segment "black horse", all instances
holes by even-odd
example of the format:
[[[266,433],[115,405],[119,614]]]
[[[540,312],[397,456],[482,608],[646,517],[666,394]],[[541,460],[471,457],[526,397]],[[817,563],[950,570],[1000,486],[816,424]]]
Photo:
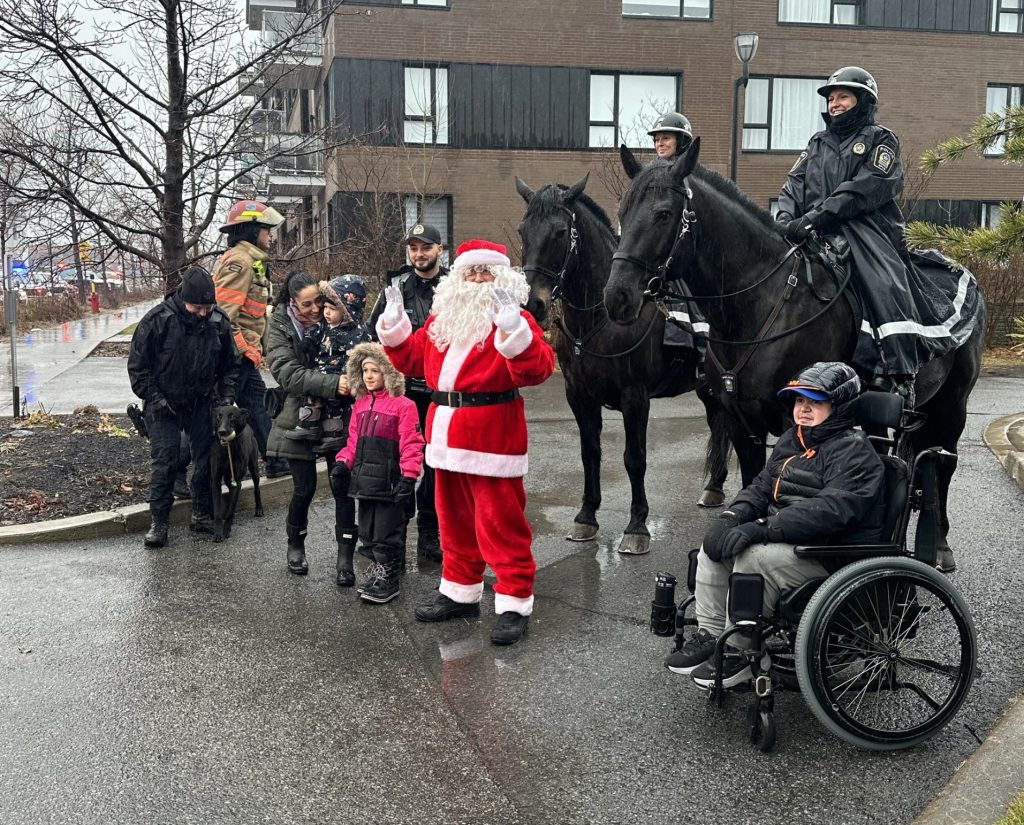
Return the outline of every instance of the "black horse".
[[[815,361],[850,361],[857,337],[856,315],[825,267],[789,244],[768,213],[755,205],[733,184],[716,173],[698,166],[700,140],[695,138],[689,150],[673,162],[655,161],[643,168],[625,146],[620,151],[623,166],[632,180],[620,207],[621,238],[604,295],[610,319],[629,327],[643,310],[645,291],[658,288],[659,278],[682,277],[700,302],[711,328],[706,373],[713,390],[724,407],[745,486],[766,464],[764,441],[769,431],[777,435],[788,425],[775,392],[798,370]],[[906,455],[937,445],[954,454],[966,422],[968,397],[980,373],[986,308],[980,296],[974,333],[957,349],[923,366],[916,380],[918,410],[926,415],[923,425],[902,439]],[[942,538],[938,548],[951,565],[946,537],[949,525],[945,504],[953,466],[939,471]]]
[[[587,176],[570,187],[549,184],[534,193],[524,181],[516,179],[517,190],[529,206],[518,229],[522,240],[522,259],[531,290],[527,308],[540,324],[545,322],[551,302],[558,299],[563,307],[554,346],[565,381],[566,396],[579,427],[584,474],[583,501],[567,539],[583,542],[595,538],[598,528],[596,514],[601,502],[600,481],[602,406],[622,411],[626,442],[624,462],[631,484],[630,519],[618,547],[619,553],[638,554],[649,552],[650,535],[646,523],[649,510],[644,484],[646,468],[646,439],[651,397],[665,397],[696,389],[705,405],[712,436],[709,440],[706,470],[712,476],[698,503],[709,508],[723,504],[722,488],[727,474],[729,446],[720,407],[697,376],[700,355],[691,348],[662,346],[666,316],[653,301],[644,301],[631,324],[610,324],[604,305],[603,294],[617,240],[606,213],[584,192]]]

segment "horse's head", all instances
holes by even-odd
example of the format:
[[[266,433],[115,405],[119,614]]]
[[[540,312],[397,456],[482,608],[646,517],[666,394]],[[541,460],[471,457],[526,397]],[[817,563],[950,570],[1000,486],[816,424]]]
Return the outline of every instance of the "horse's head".
[[[625,171],[632,181],[621,201],[619,217],[621,235],[604,294],[607,311],[611,320],[623,324],[631,323],[639,316],[644,293],[652,279],[665,277],[664,267],[671,256],[681,253],[677,246],[683,224],[683,210],[688,208],[688,177],[696,168],[699,155],[700,137],[694,139],[686,151],[673,161],[655,159],[643,167],[624,144],[620,149],[620,155]]]
[[[522,243],[522,255],[523,269],[530,287],[530,294],[526,308],[540,324],[544,322],[551,302],[559,293],[578,240],[575,216],[573,210],[575,201],[584,192],[589,173],[567,189],[551,183],[534,192],[521,178],[516,178],[517,191],[527,204],[527,211],[518,228]]]

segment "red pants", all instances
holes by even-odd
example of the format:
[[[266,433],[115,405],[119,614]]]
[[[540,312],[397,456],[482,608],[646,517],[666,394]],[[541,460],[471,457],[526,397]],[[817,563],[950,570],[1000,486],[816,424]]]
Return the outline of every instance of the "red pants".
[[[533,603],[533,588],[536,566],[532,553],[532,531],[524,513],[526,498],[523,478],[499,478],[440,470],[436,471],[436,503],[443,554],[441,593],[458,602],[466,603],[479,601],[482,593],[484,566],[489,565],[497,577],[495,607],[498,614],[508,611],[531,615]]]

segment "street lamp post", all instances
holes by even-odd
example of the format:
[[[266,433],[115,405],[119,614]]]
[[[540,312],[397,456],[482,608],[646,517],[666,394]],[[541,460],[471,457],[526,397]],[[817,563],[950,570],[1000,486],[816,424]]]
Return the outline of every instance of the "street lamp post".
[[[750,62],[757,52],[759,37],[755,32],[735,34],[733,41],[735,54],[742,64],[742,75],[734,81],[730,153],[730,179],[735,183],[737,174],[737,140],[739,109],[739,91],[741,87],[746,88],[749,79],[748,68]]]

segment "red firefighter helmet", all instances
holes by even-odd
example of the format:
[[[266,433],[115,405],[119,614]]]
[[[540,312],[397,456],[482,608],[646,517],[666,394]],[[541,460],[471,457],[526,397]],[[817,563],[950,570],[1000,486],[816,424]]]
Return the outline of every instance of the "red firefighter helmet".
[[[220,227],[220,232],[228,232],[232,227],[252,223],[272,228],[282,224],[285,218],[272,207],[256,200],[242,200],[232,205],[228,213],[226,223]]]

